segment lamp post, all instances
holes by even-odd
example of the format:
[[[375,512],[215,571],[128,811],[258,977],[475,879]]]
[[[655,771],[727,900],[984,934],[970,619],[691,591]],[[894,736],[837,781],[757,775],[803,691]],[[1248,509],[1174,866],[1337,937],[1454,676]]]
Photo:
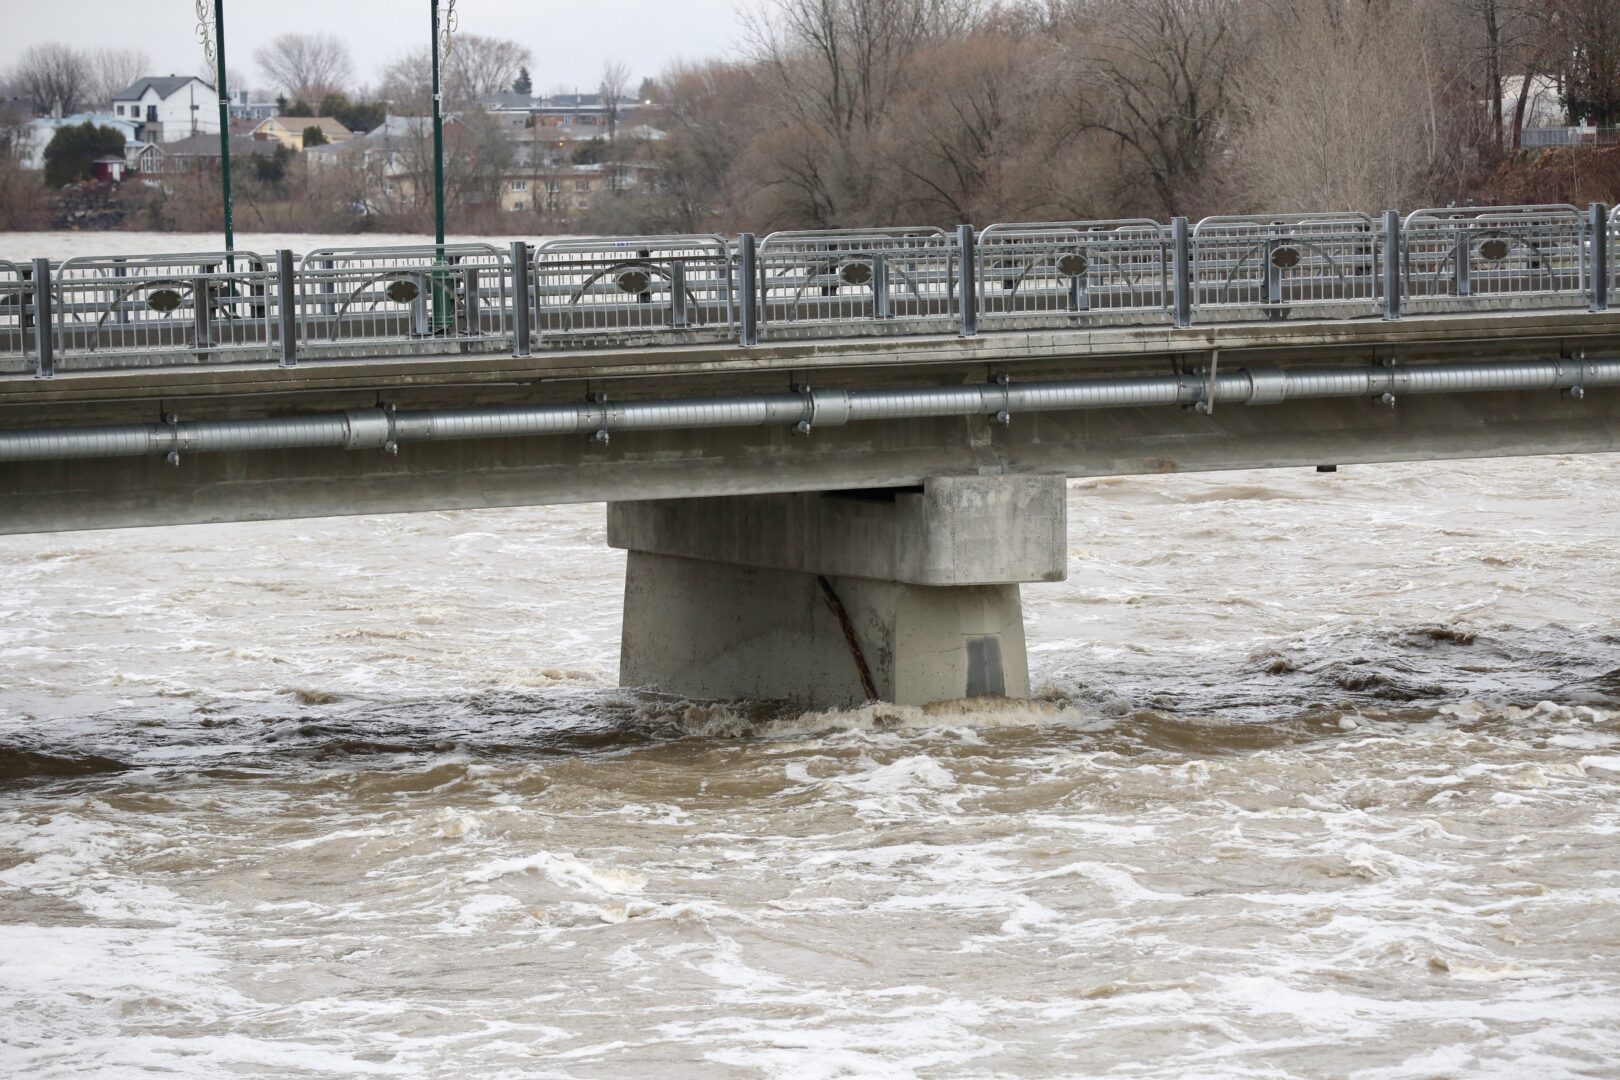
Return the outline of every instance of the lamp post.
[[[445,225],[444,180],[441,91],[441,55],[448,57],[456,24],[455,0],[443,0],[444,10],[442,21],[440,14],[441,0],[429,0],[431,25],[432,83],[432,116],[435,222],[435,264],[445,263]],[[447,275],[435,274],[433,278],[432,299],[434,333],[440,333],[449,329],[454,322]]]
[[[197,36],[208,62],[215,67],[218,98],[218,113],[220,133],[224,236],[228,269],[234,273],[234,242],[229,143],[229,97],[227,85],[223,8],[223,0],[196,0],[195,7],[198,22]]]

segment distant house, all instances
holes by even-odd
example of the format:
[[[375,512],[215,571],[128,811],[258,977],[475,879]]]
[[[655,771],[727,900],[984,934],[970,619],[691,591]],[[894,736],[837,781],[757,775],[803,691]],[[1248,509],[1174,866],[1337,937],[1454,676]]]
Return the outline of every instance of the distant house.
[[[125,157],[109,155],[96,158],[92,163],[92,178],[98,181],[117,183],[122,181],[126,167]]]
[[[232,92],[229,114],[232,121],[250,121],[255,125],[279,114],[279,107],[274,101],[250,101],[250,92],[245,90]]]
[[[342,143],[354,137],[353,133],[333,117],[308,117],[274,116],[263,121],[253,128],[252,135],[258,139],[272,140],[294,151],[304,151],[304,133],[307,128],[315,127],[321,130],[327,144]]]
[[[159,144],[132,142],[126,141],[124,155],[128,174],[158,174],[164,171],[164,152]]]
[[[44,166],[44,151],[59,128],[77,126],[88,122],[100,127],[107,127],[117,131],[124,136],[127,145],[137,140],[138,125],[131,121],[103,113],[79,113],[59,118],[37,118],[28,123],[23,136],[21,150],[21,163],[24,168],[41,170]]]
[[[430,117],[398,116],[390,115],[377,128],[343,142],[314,147],[305,152],[305,160],[311,174],[328,173],[345,169],[355,171],[365,178],[367,205],[374,209],[400,209],[420,205],[431,190],[432,160],[432,122]],[[452,113],[442,118],[446,157],[462,152],[467,135],[458,114]]]
[[[571,133],[584,129],[594,134],[608,127],[609,102],[602,94],[570,94],[536,98],[514,93],[499,93],[482,100],[482,110],[513,128],[543,127]],[[626,125],[639,115],[648,114],[650,106],[634,98],[618,98],[615,119],[620,126]]]
[[[219,169],[222,155],[218,132],[212,135],[198,135],[162,145],[160,170],[165,173],[194,172]],[[233,136],[230,140],[230,151],[234,162],[251,158],[272,156],[277,148],[275,142],[242,136]]]
[[[144,76],[113,96],[113,111],[116,116],[139,126],[138,141],[169,143],[195,135],[219,132],[218,99],[213,86],[196,76]]]
[[[1540,128],[1560,126],[1567,123],[1560,85],[1555,78],[1548,76],[1531,76],[1527,87],[1523,76],[1511,75],[1503,78],[1502,114],[1505,126],[1511,125],[1518,109],[1521,93],[1525,94],[1523,128]],[[1511,128],[1505,133],[1511,135]]]

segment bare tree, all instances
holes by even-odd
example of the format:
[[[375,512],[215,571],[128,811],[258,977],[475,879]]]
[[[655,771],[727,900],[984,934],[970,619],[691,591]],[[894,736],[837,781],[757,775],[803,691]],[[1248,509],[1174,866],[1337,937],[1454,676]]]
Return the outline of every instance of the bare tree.
[[[1071,5],[1072,28],[1064,78],[1069,116],[1058,132],[1060,137],[1093,133],[1105,136],[1119,156],[1119,196],[1145,188],[1153,197],[1131,208],[1172,215],[1184,213],[1197,202],[1199,189],[1207,189],[1221,128],[1227,118],[1232,81],[1244,56],[1247,37],[1240,0],[1095,0]]]
[[[392,113],[419,116],[427,115],[431,108],[431,55],[427,47],[423,46],[398,54],[382,70],[375,92],[378,98],[389,103]]]
[[[908,64],[921,48],[968,30],[978,17],[979,5],[972,0],[774,0],[769,12],[751,20],[750,31],[757,62],[768,76],[774,122],[753,160],[765,184],[778,190],[785,201],[779,212],[803,223],[820,226],[849,224],[869,213],[878,181],[866,166],[867,145],[887,114],[893,98],[904,89]]]
[[[513,40],[468,33],[455,35],[450,52],[442,58],[444,91],[461,105],[477,105],[496,95],[509,92],[520,68],[533,62],[533,54],[529,48]]]
[[[1419,2],[1381,9],[1329,0],[1293,0],[1266,26],[1236,95],[1247,121],[1237,133],[1232,154],[1239,189],[1252,209],[1271,211],[1376,211],[1425,203],[1457,157],[1470,126],[1457,122],[1443,76],[1432,65],[1443,35],[1429,14],[1432,5]],[[1462,108],[1477,109],[1473,97],[1465,95]]]
[[[629,82],[629,70],[623,63],[615,59],[611,59],[604,63],[599,91],[604,107],[608,130],[608,138],[611,143],[616,140],[621,100],[627,91]]]
[[[895,121],[886,125],[874,154],[877,171],[894,176],[895,219],[959,223],[1017,217],[1027,211],[1024,200],[1029,187],[1025,171],[1046,173],[1047,163],[1030,163],[1020,151],[1031,140],[1030,124],[1041,90],[1028,76],[1040,47],[1034,40],[987,31],[937,46],[918,55],[907,92],[898,100]]]
[[[109,105],[115,95],[151,71],[151,59],[145,51],[137,48],[102,48],[89,54],[92,77],[88,100],[98,106]]]
[[[745,183],[736,159],[755,141],[764,119],[759,104],[762,92],[760,71],[752,65],[714,61],[700,65],[675,65],[661,77],[665,106],[659,122],[670,136],[652,146],[658,169],[656,182],[661,200],[656,218],[648,223],[654,231],[699,232],[726,224],[725,216],[746,205],[755,186]]]
[[[351,77],[352,63],[347,46],[336,35],[287,33],[276,36],[270,43],[255,50],[254,59],[269,81],[291,99],[316,103],[328,93],[343,91]]]
[[[92,67],[84,53],[69,46],[57,43],[45,43],[31,46],[22,53],[13,74],[13,79],[17,92],[32,100],[36,108],[44,113],[58,112],[67,115],[78,111],[87,101],[92,89],[93,76]]]
[[[455,37],[450,53],[441,57],[441,107],[447,112],[473,109],[496,95],[508,92],[520,68],[532,62],[532,53],[528,48],[510,40],[469,34]],[[376,92],[377,96],[393,105],[396,112],[425,115],[431,111],[432,55],[426,45],[399,54],[384,67]]]

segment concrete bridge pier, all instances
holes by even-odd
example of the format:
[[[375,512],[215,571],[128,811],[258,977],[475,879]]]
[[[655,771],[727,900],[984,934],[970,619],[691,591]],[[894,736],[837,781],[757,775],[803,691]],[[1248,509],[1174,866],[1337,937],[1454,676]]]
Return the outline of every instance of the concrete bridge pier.
[[[980,696],[1027,697],[1030,687],[1018,583],[1063,580],[1067,553],[1065,481],[1061,476],[936,477],[915,488],[619,502],[608,505],[608,542],[628,551],[619,683],[705,699],[754,698],[787,700],[812,708],[856,705],[874,699],[912,705]]]

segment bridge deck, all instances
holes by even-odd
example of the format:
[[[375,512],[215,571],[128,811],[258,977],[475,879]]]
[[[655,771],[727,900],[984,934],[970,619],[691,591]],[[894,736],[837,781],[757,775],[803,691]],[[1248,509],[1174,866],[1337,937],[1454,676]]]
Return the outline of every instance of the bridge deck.
[[[731,344],[609,348],[515,357],[506,354],[340,357],[283,368],[273,363],[189,364],[69,371],[45,381],[26,374],[0,374],[0,427],[27,427],[66,422],[66,413],[37,406],[227,397],[250,408],[249,397],[357,390],[422,398],[434,387],[512,386],[550,399],[552,386],[578,396],[581,384],[612,383],[614,389],[635,397],[724,390],[743,378],[747,383],[808,381],[836,372],[842,380],[888,382],[914,368],[938,377],[959,366],[1025,373],[1107,371],[1184,361],[1203,362],[1218,349],[1227,364],[1356,363],[1391,360],[1620,354],[1620,312],[1523,311],[1427,315],[1392,321],[1379,319],[1228,323],[1191,327],[1125,326],[1055,331],[1001,331],[970,338],[948,335],[777,342],[744,349]]]

